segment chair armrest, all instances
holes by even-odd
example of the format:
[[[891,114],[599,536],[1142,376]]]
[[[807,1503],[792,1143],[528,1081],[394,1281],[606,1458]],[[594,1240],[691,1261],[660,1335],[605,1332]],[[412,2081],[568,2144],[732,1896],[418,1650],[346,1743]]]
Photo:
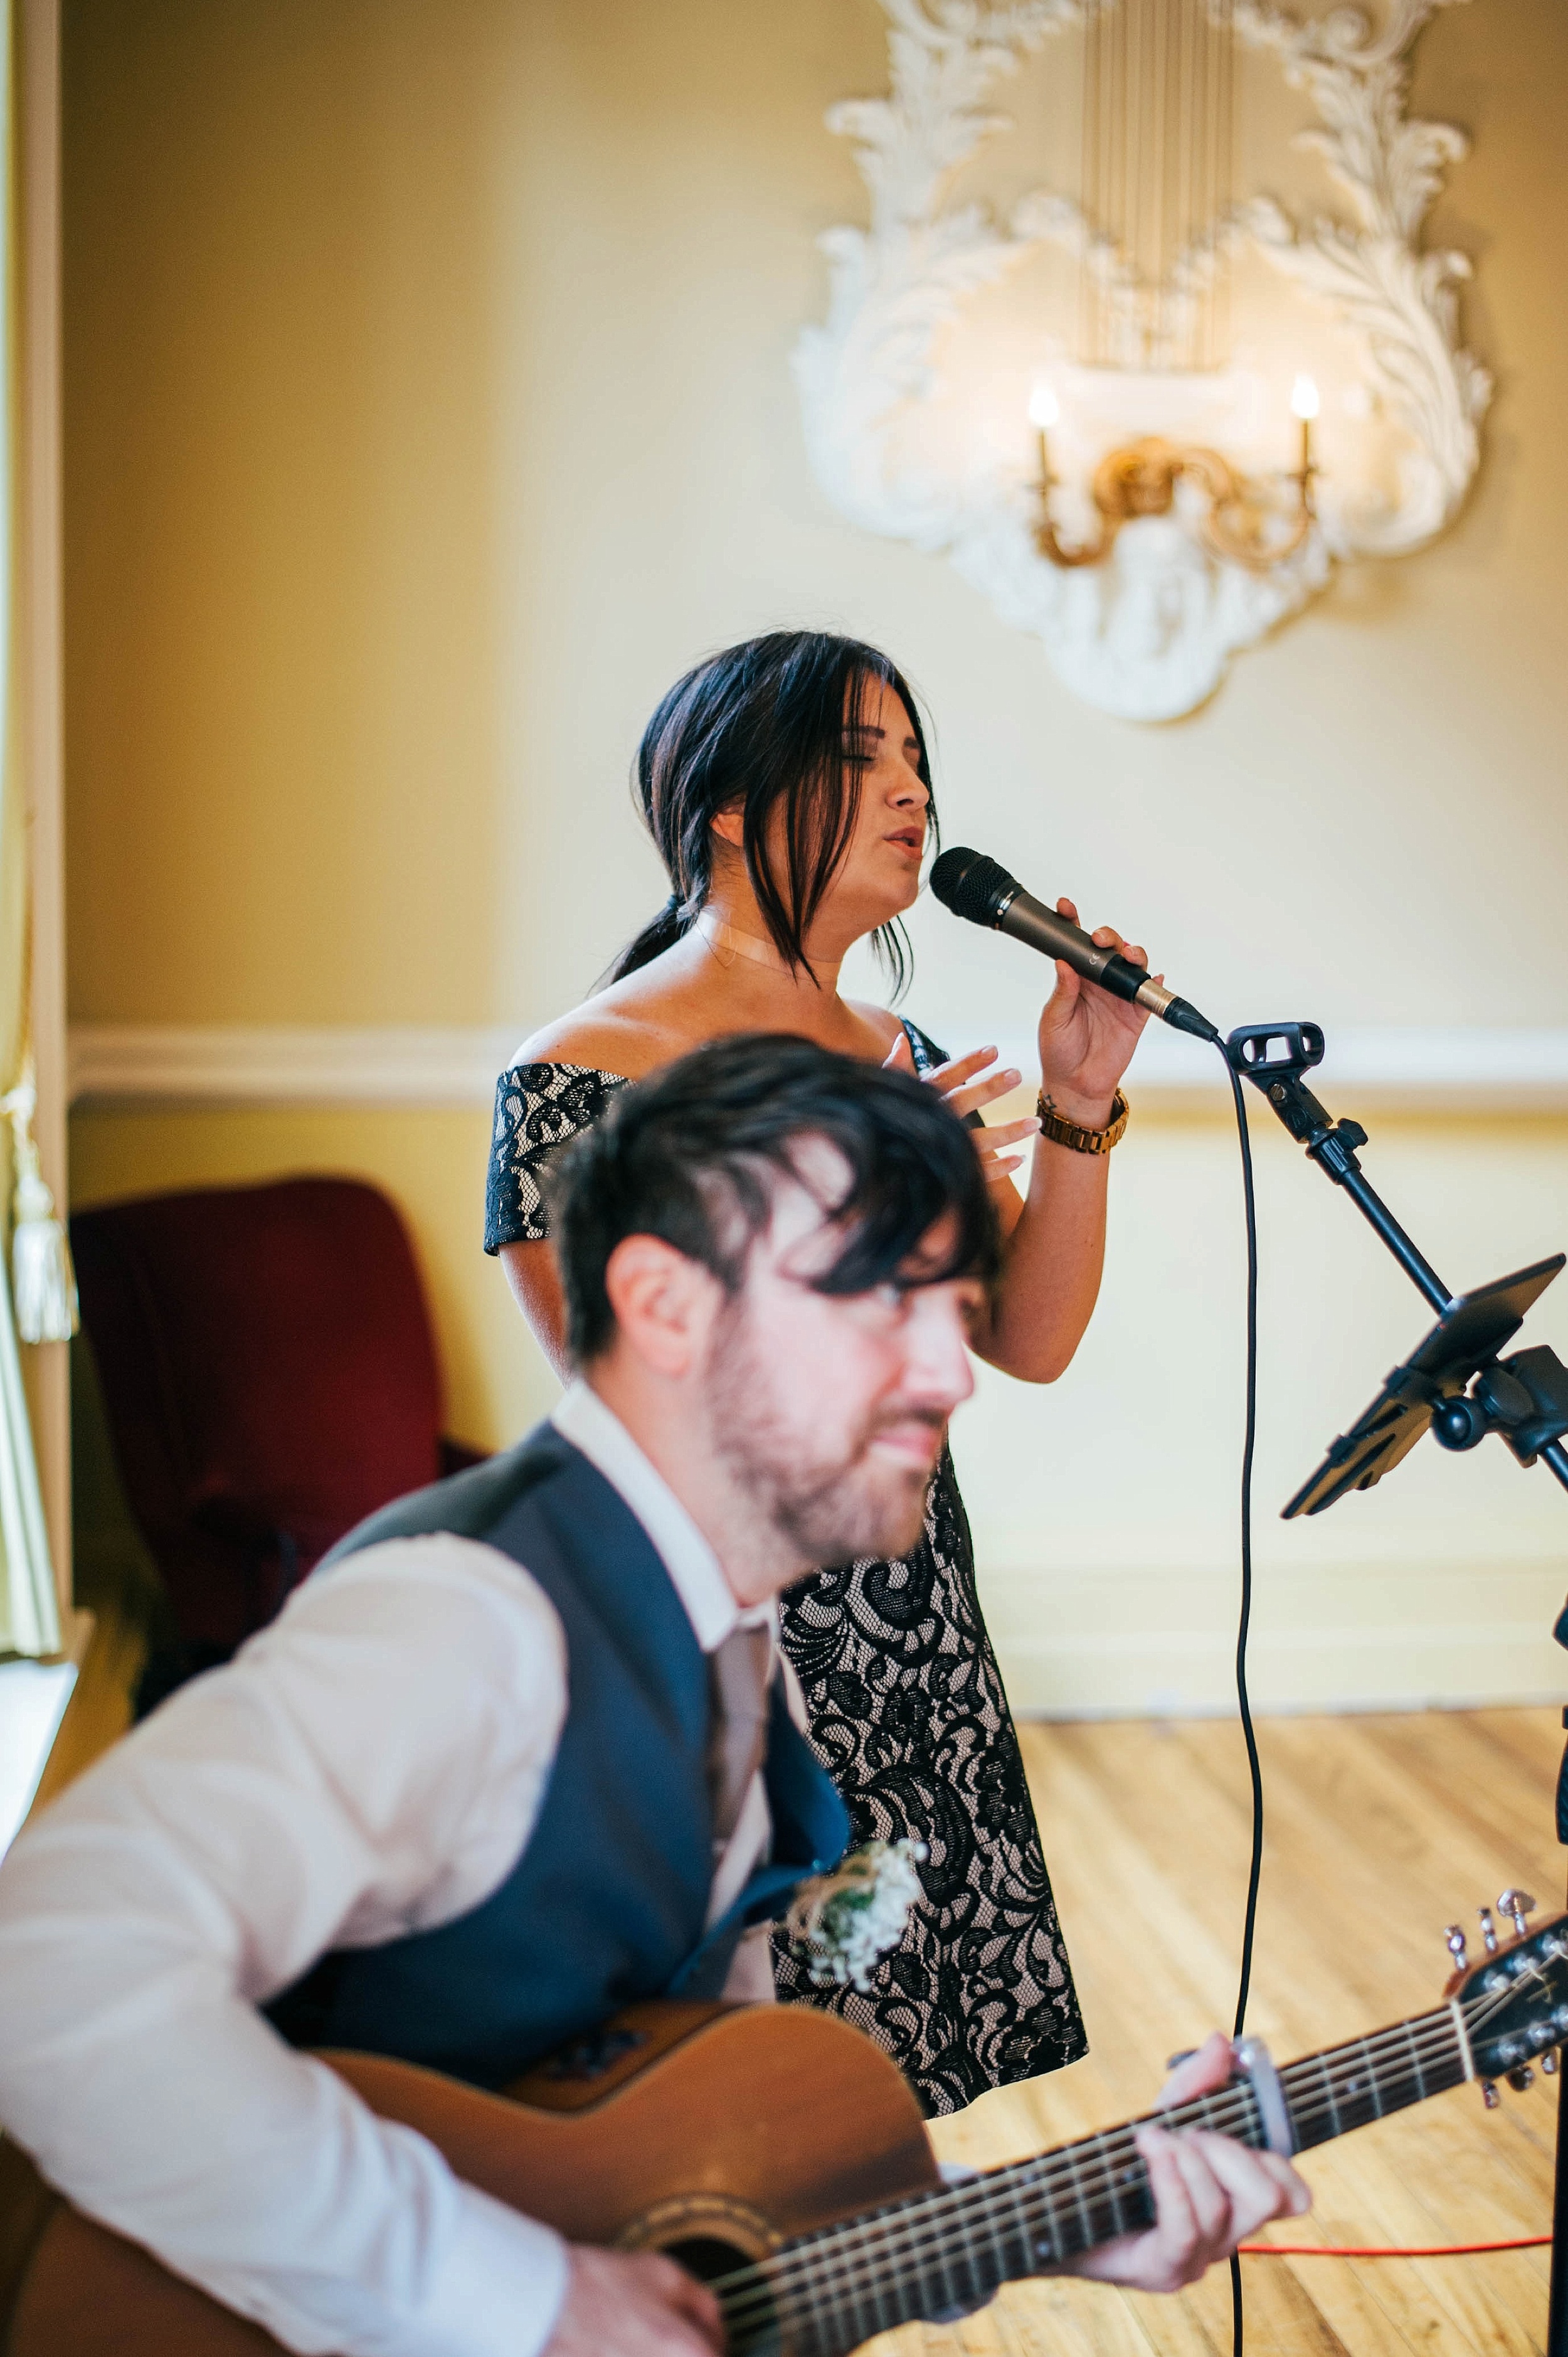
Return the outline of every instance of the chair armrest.
[[[466,1443],[447,1436],[441,1436],[438,1442],[441,1474],[445,1479],[487,1461],[494,1452],[476,1448]]]

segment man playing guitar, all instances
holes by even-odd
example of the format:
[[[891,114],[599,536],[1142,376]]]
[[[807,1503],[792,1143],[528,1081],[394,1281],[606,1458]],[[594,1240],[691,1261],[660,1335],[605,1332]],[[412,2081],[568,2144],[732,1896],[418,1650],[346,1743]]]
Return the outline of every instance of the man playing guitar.
[[[425,2138],[376,2115],[309,2048],[386,2054],[494,2090],[643,1997],[769,1996],[769,1931],[800,1878],[832,1867],[848,1836],[842,1803],[793,1724],[772,1638],[774,1598],[810,1566],[908,1551],[953,1410],[972,1389],[964,1334],[997,1263],[992,1211],[966,1131],[929,1089],[795,1039],[740,1038],[711,1045],[622,1096],[575,1151],[556,1214],[578,1379],[548,1422],[510,1454],[390,1509],[349,1538],[231,1665],[195,1680],[87,1773],[17,1843],[0,1871],[0,2123],[70,2201],[293,2350],[381,2357],[696,2357],[725,2345],[714,2296],[667,2258],[576,2245],[460,2179]],[[1287,2161],[1197,2129],[1179,2136],[1140,2129],[1156,2222],[1069,2264],[1144,2289],[1175,2289],[1307,2193]],[[1183,2096],[1224,2083],[1231,2055],[1216,2038],[1180,2078]]]

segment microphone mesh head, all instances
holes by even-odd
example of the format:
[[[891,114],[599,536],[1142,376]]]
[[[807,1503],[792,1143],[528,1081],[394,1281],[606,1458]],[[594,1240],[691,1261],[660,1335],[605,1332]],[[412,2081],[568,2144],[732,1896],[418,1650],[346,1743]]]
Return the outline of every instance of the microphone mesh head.
[[[968,847],[954,847],[943,853],[935,863],[929,876],[930,888],[937,899],[955,915],[981,925],[994,927],[1004,902],[1020,889],[1015,879],[999,863]]]

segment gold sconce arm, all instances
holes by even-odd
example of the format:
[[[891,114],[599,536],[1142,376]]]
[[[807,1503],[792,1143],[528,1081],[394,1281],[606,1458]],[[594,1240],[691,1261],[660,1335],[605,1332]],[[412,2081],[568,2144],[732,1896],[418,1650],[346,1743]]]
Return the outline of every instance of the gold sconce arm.
[[[1041,555],[1061,568],[1097,565],[1107,556],[1123,522],[1136,519],[1165,516],[1174,508],[1177,480],[1191,479],[1207,495],[1208,506],[1199,529],[1202,543],[1216,558],[1265,573],[1298,551],[1314,522],[1313,467],[1307,433],[1304,424],[1301,466],[1288,478],[1296,487],[1296,510],[1286,535],[1269,534],[1270,512],[1219,453],[1200,446],[1178,446],[1151,436],[1112,451],[1096,467],[1091,495],[1102,522],[1097,541],[1076,547],[1063,547],[1049,512],[1049,495],[1055,480],[1047,469],[1043,433],[1035,545]]]
[[[1034,535],[1036,551],[1061,570],[1099,565],[1109,553],[1117,528],[1101,506],[1101,522],[1098,539],[1075,547],[1062,544],[1050,512],[1050,495],[1058,479],[1050,471],[1045,431],[1039,434],[1039,472],[1037,483],[1038,513]]]

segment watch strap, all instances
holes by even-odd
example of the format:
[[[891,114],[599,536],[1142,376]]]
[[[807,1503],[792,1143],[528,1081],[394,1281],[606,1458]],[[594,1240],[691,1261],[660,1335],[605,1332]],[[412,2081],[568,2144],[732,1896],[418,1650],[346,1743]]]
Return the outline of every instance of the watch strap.
[[[1058,1111],[1049,1096],[1042,1090],[1036,1102],[1041,1135],[1053,1142],[1078,1152],[1100,1156],[1108,1154],[1121,1139],[1127,1126],[1131,1110],[1120,1086],[1114,1092],[1109,1123],[1101,1129],[1092,1129],[1071,1122]]]

